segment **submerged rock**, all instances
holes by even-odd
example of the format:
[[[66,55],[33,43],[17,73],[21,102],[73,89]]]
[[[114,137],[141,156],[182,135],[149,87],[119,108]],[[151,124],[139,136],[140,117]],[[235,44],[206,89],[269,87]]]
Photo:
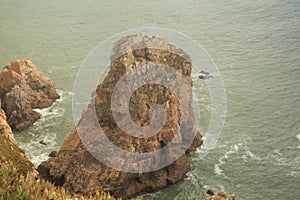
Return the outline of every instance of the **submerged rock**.
[[[76,128],[65,140],[58,154],[41,163],[38,168],[41,177],[51,181],[57,185],[62,186],[71,192],[88,194],[97,190],[109,192],[116,197],[128,198],[143,192],[152,192],[182,180],[190,169],[190,163],[185,152],[193,151],[202,144],[202,135],[194,128],[194,115],[189,115],[192,111],[192,92],[178,85],[178,79],[184,77],[187,85],[192,86],[191,71],[192,67],[191,60],[183,51],[170,44],[166,41],[156,37],[139,34],[126,37],[117,42],[112,50],[110,70],[106,77],[93,94],[92,102],[84,111]],[[128,152],[137,153],[144,153],[155,152],[168,145],[171,141],[177,139],[180,146],[182,134],[187,134],[182,130],[186,125],[192,136],[192,143],[189,149],[184,149],[183,153],[169,165],[154,171],[133,173],[117,170],[98,161],[94,156],[102,149],[109,150],[104,137],[106,137],[117,146]],[[180,94],[181,101],[179,106],[179,101],[169,89],[160,85],[151,83],[144,85],[133,92],[129,100],[121,94],[129,93],[130,88],[134,87],[135,82],[127,87],[125,83],[118,100],[118,108],[120,112],[113,115],[111,103],[113,91],[118,81],[131,69],[144,69],[137,73],[149,74],[148,68],[141,67],[152,64],[156,65],[161,64],[169,67],[179,72],[169,84]],[[124,119],[124,115],[121,111],[126,107],[127,101],[131,118],[138,127],[142,129],[152,123],[151,114],[155,116],[155,112],[151,112],[151,107],[155,104],[160,104],[165,108],[166,120],[163,127],[156,135],[147,138],[130,136],[120,128],[116,121]],[[107,155],[107,159],[110,163],[128,167],[135,162],[126,156],[116,159],[117,152],[113,151]],[[167,149],[163,158],[170,159],[177,153],[172,149]],[[151,163],[148,165],[154,165],[163,161],[157,159],[156,163]],[[100,134],[101,130],[105,131],[105,136]],[[144,131],[138,131],[143,136]],[[182,111],[180,105],[185,108]],[[130,127],[128,131],[134,131]],[[189,116],[182,120],[185,115]],[[102,129],[98,128],[100,123]]]
[[[6,117],[4,112],[0,107],[0,167],[4,164],[13,163],[13,165],[18,171],[24,175],[25,175],[29,172],[32,172],[37,173],[35,169],[33,164],[29,161],[25,155],[24,151],[18,147],[15,139],[10,127],[7,123],[6,121]]]
[[[40,139],[39,144],[46,145],[48,144],[43,140],[41,140]]]
[[[204,80],[211,78],[213,78],[213,74],[212,76],[209,72],[201,71],[198,73],[198,78]]]
[[[224,192],[219,192],[219,193],[212,196],[206,199],[209,200],[235,200],[236,198],[236,194],[234,193],[229,197],[228,198],[226,192],[222,191]]]
[[[207,194],[211,196],[215,194],[215,192],[213,190],[209,189],[208,191],[207,189]]]
[[[52,157],[56,157],[57,156],[57,152],[55,151],[53,151],[47,156]]]
[[[57,100],[59,97],[51,80],[43,75],[30,60],[18,60],[10,63],[1,70],[0,77],[0,89],[1,107],[6,112],[7,120],[12,129],[16,130],[21,131],[25,129],[36,121],[40,118],[40,114],[33,110],[39,107],[39,109],[44,108],[51,106],[53,102]]]

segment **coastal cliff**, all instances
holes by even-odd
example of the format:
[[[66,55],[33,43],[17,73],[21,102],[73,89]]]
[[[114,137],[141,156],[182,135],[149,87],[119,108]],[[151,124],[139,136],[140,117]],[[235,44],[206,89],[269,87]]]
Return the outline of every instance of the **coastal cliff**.
[[[54,186],[53,184],[44,180],[39,179],[38,174],[33,164],[26,156],[24,151],[18,147],[18,145],[11,128],[8,123],[5,112],[0,108],[0,199],[60,199],[62,200],[75,198],[81,200],[89,199],[93,199],[114,200],[115,198],[111,197],[109,194],[97,192],[91,196],[84,196],[72,193],[68,193],[62,188]],[[0,83],[3,85],[3,82]]]
[[[29,172],[36,172],[36,171],[33,164],[27,158],[24,151],[17,146],[17,143],[15,139],[11,129],[6,120],[6,117],[4,112],[0,107],[0,161],[0,167],[5,164],[12,163],[17,170],[22,174],[25,175]]]
[[[191,60],[187,54],[164,40],[156,37],[139,34],[123,38],[116,43],[112,49],[110,69],[106,77],[93,94],[91,102],[83,112],[80,120],[76,128],[65,140],[58,154],[41,163],[38,168],[41,177],[67,189],[72,192],[86,194],[98,191],[110,192],[115,197],[128,198],[144,192],[152,192],[182,180],[190,169],[190,162],[187,158],[187,152],[195,151],[202,143],[202,136],[194,127],[194,118],[190,114],[184,121],[182,116],[192,112],[192,92],[178,85],[178,80],[184,78],[188,86],[192,86],[191,72],[192,68]],[[118,127],[117,120],[121,120],[125,117],[121,114],[114,115],[111,107],[112,93],[118,81],[129,71],[135,68],[139,71],[144,66],[158,66],[159,64],[170,67],[179,73],[169,83],[180,94],[181,102],[172,93],[170,89],[154,83],[146,84],[134,91],[129,100],[120,95],[118,109],[123,110],[127,100],[131,118],[138,127],[145,127],[152,123],[149,114],[153,105],[158,104],[162,105],[165,110],[166,118],[164,126],[156,135],[147,138],[130,136]],[[108,148],[104,137],[106,137],[117,146],[129,152],[136,153],[149,153],[154,152],[166,146],[175,138],[179,140],[178,145],[185,141],[180,141],[182,134],[187,134],[182,130],[185,125],[188,131],[192,134],[193,138],[192,144],[173,162],[169,165],[154,171],[139,173],[133,173],[117,170],[102,163],[94,157],[98,150]],[[130,165],[131,160],[126,157],[115,160],[114,152],[110,152],[107,159],[114,164],[118,163],[122,166]],[[175,150],[167,148],[164,158],[168,159],[175,156]],[[130,88],[123,87],[122,94],[129,93]],[[146,68],[141,73],[150,73]],[[100,134],[101,130],[105,131],[105,136]],[[184,107],[186,113],[183,113],[182,107]],[[160,48],[150,48],[155,46]]]

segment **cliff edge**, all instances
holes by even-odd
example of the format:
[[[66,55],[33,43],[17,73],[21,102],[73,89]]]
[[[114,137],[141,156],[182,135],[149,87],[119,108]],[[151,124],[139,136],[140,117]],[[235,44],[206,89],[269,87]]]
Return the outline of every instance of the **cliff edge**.
[[[13,163],[14,166],[21,174],[25,175],[29,172],[36,172],[36,171],[33,164],[29,161],[25,155],[25,152],[17,146],[17,143],[15,139],[11,129],[6,120],[6,117],[4,112],[0,107],[0,167],[4,164]]]

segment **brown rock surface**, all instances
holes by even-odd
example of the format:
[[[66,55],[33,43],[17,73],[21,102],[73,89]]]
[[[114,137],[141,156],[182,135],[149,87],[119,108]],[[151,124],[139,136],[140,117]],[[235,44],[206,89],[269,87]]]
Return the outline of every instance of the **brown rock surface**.
[[[96,155],[99,149],[109,148],[100,132],[99,123],[105,132],[105,136],[116,145],[129,152],[139,153],[154,152],[169,144],[174,138],[180,142],[181,134],[185,134],[182,129],[187,123],[193,142],[188,151],[193,151],[202,144],[202,136],[194,127],[194,117],[190,115],[183,120],[184,113],[180,109],[179,102],[169,89],[156,84],[147,84],[136,90],[132,95],[129,102],[129,109],[130,115],[135,124],[141,127],[151,124],[151,117],[149,117],[150,108],[155,104],[163,105],[166,113],[166,120],[164,126],[156,135],[146,138],[132,137],[118,127],[116,120],[124,117],[122,113],[114,118],[111,107],[112,92],[117,83],[124,74],[135,67],[139,69],[142,65],[163,64],[176,70],[179,74],[170,83],[171,87],[177,89],[186,112],[191,113],[192,93],[177,85],[180,78],[184,77],[188,84],[192,86],[191,71],[192,66],[190,58],[181,50],[159,38],[140,34],[123,38],[115,44],[112,52],[110,70],[104,80],[97,88],[93,95],[92,102],[84,111],[77,127],[65,140],[57,155],[41,163],[38,169],[41,176],[73,192],[86,194],[97,190],[108,191],[115,196],[127,198],[143,192],[150,192],[160,189],[183,179],[190,168],[190,163],[184,152],[171,164],[158,170],[141,173],[131,173],[118,170],[101,163],[90,154]],[[116,161],[116,152],[111,152],[108,156],[109,162],[123,166],[129,166],[133,161],[125,156]],[[120,94],[119,103],[119,108],[121,111],[128,100]],[[163,158],[171,159],[174,155],[173,149],[167,149]],[[123,93],[126,93],[128,88],[124,87]],[[137,46],[139,50],[134,50]]]
[[[51,80],[43,75],[30,60],[18,60],[10,63],[1,70],[0,77],[0,89],[1,107],[6,112],[7,120],[12,129],[20,131],[25,129],[29,126],[33,124],[36,120],[40,118],[40,114],[33,110],[37,108],[45,108],[51,106],[54,101],[59,98],[59,97]]]
[[[29,161],[25,155],[24,151],[18,147],[15,139],[10,127],[9,126],[6,121],[6,117],[4,112],[0,107],[0,167],[4,164],[13,163],[14,167],[16,167],[17,170],[24,175],[28,172],[32,172],[37,173],[35,169],[33,164]]]
[[[15,139],[11,129],[6,120],[6,116],[4,111],[0,108],[0,135],[7,139],[12,143],[16,145],[17,143]]]
[[[212,196],[206,199],[209,200],[235,200],[236,196],[236,194],[234,193],[229,197],[228,198],[226,192],[222,191],[224,192],[219,192],[219,193]]]

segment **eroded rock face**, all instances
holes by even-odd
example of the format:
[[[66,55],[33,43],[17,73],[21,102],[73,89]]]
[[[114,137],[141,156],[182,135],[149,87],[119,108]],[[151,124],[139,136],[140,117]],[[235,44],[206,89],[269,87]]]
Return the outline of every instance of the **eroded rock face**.
[[[106,137],[116,145],[127,152],[140,153],[154,152],[166,146],[175,138],[179,145],[185,142],[180,139],[186,132],[182,131],[182,126],[187,126],[193,137],[193,142],[186,152],[193,151],[202,144],[202,135],[194,128],[194,116],[186,113],[192,113],[192,93],[179,85],[178,81],[183,77],[188,85],[192,86],[191,71],[192,65],[189,57],[181,50],[156,37],[139,34],[126,37],[117,42],[113,48],[111,59],[110,71],[104,80],[97,88],[93,95],[92,102],[83,112],[81,119],[76,129],[66,139],[57,155],[42,163],[37,169],[41,176],[73,192],[86,194],[97,190],[109,192],[117,197],[128,198],[143,192],[149,192],[158,190],[183,179],[190,168],[190,164],[185,152],[169,165],[158,170],[142,173],[132,173],[114,169],[100,162],[90,154],[97,155],[100,149],[108,150],[109,146],[104,142]],[[148,73],[148,68],[138,71],[144,66],[157,66],[158,64],[165,65],[179,72],[170,82],[170,89],[157,84],[150,83],[140,87],[132,93],[130,99],[126,99],[122,94],[128,93],[136,83],[124,88],[118,98],[120,113],[113,115],[111,103],[113,91],[117,83],[126,72],[137,69],[137,73]],[[118,126],[117,121],[122,121],[125,114],[121,112],[128,101],[130,116],[134,123],[140,127],[146,127],[153,122],[149,115],[151,108],[154,104],[160,104],[165,108],[166,120],[162,129],[155,136],[144,138],[134,137],[127,134]],[[116,156],[117,152],[111,152],[107,158],[113,164],[118,163],[130,167],[131,159],[125,155],[117,160]],[[166,150],[164,158],[168,159],[173,157],[175,153],[171,148]],[[179,106],[179,101],[170,90],[177,91],[183,108]],[[100,134],[99,123],[106,136]],[[158,163],[149,163],[154,165]]]
[[[0,77],[0,89],[1,107],[6,112],[7,120],[12,129],[16,130],[21,131],[25,129],[29,126],[33,124],[36,120],[40,118],[40,114],[32,109],[40,108],[38,109],[45,108],[51,106],[53,102],[57,100],[59,97],[51,80],[41,74],[41,73],[31,61],[27,60],[18,60],[10,63],[1,70]]]
[[[24,151],[19,148],[10,127],[6,121],[6,117],[4,112],[0,107],[0,167],[4,164],[13,163],[14,167],[16,167],[18,171],[24,175],[25,175],[29,172],[37,173],[35,169],[33,164],[29,161],[25,155]]]
[[[6,120],[6,116],[4,111],[0,108],[0,135],[1,135],[5,138],[7,139],[12,143],[16,145],[17,143],[15,139],[11,129]]]

